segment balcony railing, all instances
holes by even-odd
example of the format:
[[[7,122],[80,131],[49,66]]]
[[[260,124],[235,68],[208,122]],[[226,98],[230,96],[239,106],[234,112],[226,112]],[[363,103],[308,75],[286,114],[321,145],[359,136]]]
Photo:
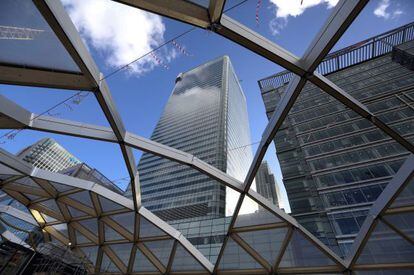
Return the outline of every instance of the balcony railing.
[[[317,70],[321,75],[326,75],[382,55],[392,52],[393,47],[409,41],[414,40],[414,22],[408,24],[379,35],[370,38],[327,55],[319,65]],[[293,73],[289,71],[284,71],[258,81],[261,91],[264,92],[269,90],[278,88],[288,83],[293,78]]]

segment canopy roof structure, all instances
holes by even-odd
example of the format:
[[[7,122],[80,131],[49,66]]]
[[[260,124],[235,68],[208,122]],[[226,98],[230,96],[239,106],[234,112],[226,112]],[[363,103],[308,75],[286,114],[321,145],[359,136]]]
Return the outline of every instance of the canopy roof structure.
[[[79,254],[90,258],[90,273],[155,273],[219,274],[282,273],[325,273],[338,274],[351,271],[376,270],[388,270],[392,273],[404,269],[414,269],[414,236],[410,227],[399,220],[403,214],[412,217],[414,209],[414,155],[410,156],[375,203],[362,228],[347,259],[342,259],[306,230],[295,220],[250,188],[268,147],[307,81],[312,83],[370,122],[413,154],[414,146],[382,121],[365,106],[326,78],[315,71],[319,64],[366,5],[369,0],[343,0],[338,3],[304,55],[300,58],[223,14],[225,0],[195,1],[173,0],[118,0],[118,2],[210,30],[254,52],[294,73],[281,102],[267,126],[246,178],[241,182],[190,154],[169,147],[136,135],[126,130],[112,98],[109,88],[60,1],[50,0],[19,1],[28,12],[21,12],[26,22],[36,22],[32,28],[46,30],[47,35],[15,56],[2,57],[0,61],[0,83],[6,84],[89,91],[95,96],[111,127],[96,126],[32,113],[4,97],[0,97],[0,129],[28,129],[77,137],[118,144],[131,179],[133,199],[128,199],[95,183],[34,168],[1,149],[0,154],[1,189],[27,207],[33,217],[22,216],[18,211],[9,211],[17,217],[40,227],[47,240],[60,242]],[[216,263],[212,263],[178,231],[157,217],[141,205],[139,177],[132,149],[138,149],[189,166],[239,192],[240,197]],[[244,200],[252,200],[268,212],[269,217],[265,221],[253,219],[250,224],[238,224],[239,212]],[[273,251],[264,251],[245,240],[245,235],[266,232],[274,232]],[[35,53],[37,47],[47,47],[58,53],[59,60],[39,60]],[[236,250],[251,258],[253,264],[235,263],[232,254]]]

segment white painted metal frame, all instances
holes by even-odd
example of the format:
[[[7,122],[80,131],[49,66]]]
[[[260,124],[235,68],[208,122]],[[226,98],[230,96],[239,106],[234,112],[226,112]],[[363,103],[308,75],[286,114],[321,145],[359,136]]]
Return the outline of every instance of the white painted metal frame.
[[[315,72],[316,67],[331,49],[364,7],[369,0],[344,0],[340,1],[301,59],[291,53],[223,14],[225,0],[211,0],[208,9],[187,1],[177,0],[170,1],[154,0],[117,0],[115,1],[152,12],[203,28],[207,28],[276,63],[296,74],[290,83],[281,102],[267,126],[246,178],[242,183],[210,165],[189,154],[127,132],[117,111],[107,85],[83,43],[79,35],[59,1],[49,0],[32,0],[82,72],[80,75],[8,66],[0,66],[0,83],[9,84],[87,90],[94,94],[110,124],[110,128],[85,124],[44,116],[37,117],[3,97],[0,98],[0,129],[29,129],[74,136],[119,144],[132,182],[133,202],[102,187],[92,183],[29,167],[6,152],[0,150],[0,162],[22,174],[13,177],[2,183],[2,189],[27,206],[35,217],[39,211],[52,215],[57,214],[49,209],[38,205],[39,201],[31,201],[22,194],[29,191],[14,181],[24,176],[36,179],[41,188],[30,192],[49,198],[57,195],[47,182],[51,181],[74,187],[74,191],[88,190],[94,202],[93,209],[83,208],[86,213],[105,216],[96,200],[96,196],[102,196],[119,204],[136,214],[135,229],[139,223],[139,216],[144,217],[176,240],[168,265],[163,268],[149,252],[145,255],[164,273],[170,273],[175,250],[178,242],[210,273],[226,273],[219,270],[219,265],[230,236],[268,272],[286,273],[291,272],[342,272],[353,267],[354,259],[345,262],[293,219],[250,188],[255,175],[268,147],[282,123],[307,81],[311,82],[363,117],[367,119],[411,152],[414,152],[414,146],[381,121],[362,104],[325,78]],[[192,167],[240,193],[240,197],[232,220],[217,261],[214,266],[177,231],[155,216],[141,206],[138,174],[131,147],[142,150]],[[246,196],[283,221],[271,226],[284,226],[289,228],[282,251],[286,248],[295,229],[302,234],[338,266],[330,267],[280,269],[279,265],[283,255],[283,251],[273,263],[267,263],[260,254],[247,244],[236,234],[242,230],[251,231],[266,228],[262,226],[241,229],[234,226],[243,201]],[[95,271],[99,272],[103,253],[108,254],[123,273],[131,272],[131,260],[128,265],[120,263],[115,254],[108,249],[100,247]],[[75,201],[67,199],[57,199],[61,214],[54,217],[64,222],[69,222],[67,212],[64,205],[76,205]],[[48,229],[47,233],[62,241],[67,243],[67,239],[63,238],[43,220],[37,220],[40,227]],[[105,219],[99,222],[99,235],[89,237],[101,246],[105,244],[102,234],[103,223],[112,223]],[[134,243],[137,239],[136,228],[132,237],[121,229],[119,233]],[[369,234],[368,229],[365,233],[361,231],[359,238],[364,240]],[[145,248],[137,244],[133,249],[139,249],[145,254]],[[74,226],[82,230],[78,224]],[[409,169],[414,170],[414,164]]]

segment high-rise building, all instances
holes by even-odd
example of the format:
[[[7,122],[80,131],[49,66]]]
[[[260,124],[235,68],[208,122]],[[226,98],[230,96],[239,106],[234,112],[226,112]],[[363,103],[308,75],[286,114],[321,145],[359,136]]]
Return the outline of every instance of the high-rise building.
[[[240,180],[244,179],[252,159],[252,153],[250,147],[242,148],[251,143],[246,100],[229,58],[224,56],[202,65],[178,76],[172,93],[159,120],[151,137],[155,141],[192,154],[204,161]],[[193,169],[164,158],[144,153],[138,166],[140,174],[142,201],[143,205],[165,220],[174,220],[207,217],[213,218],[224,217],[226,213],[231,214],[231,205],[235,205],[238,196],[227,189],[221,184]]]
[[[369,122],[313,85],[308,82],[275,137],[274,141],[293,215],[309,230],[327,244],[333,246],[336,241],[344,254],[348,249],[359,230],[372,204],[378,197],[409,154],[403,147]],[[398,45],[406,30],[411,24],[328,55],[317,69],[329,79],[363,104],[389,126],[410,141],[414,142],[414,72],[409,69],[414,62],[414,42]],[[258,81],[269,120],[283,95],[291,74],[283,72]]]
[[[19,158],[29,163],[38,168],[55,172],[68,168],[81,163],[79,160],[54,140],[51,138],[44,138],[34,144],[27,147],[19,152],[17,155]]]
[[[278,206],[279,206],[278,201],[278,195],[276,183],[274,176],[271,172],[267,162],[263,161],[259,167],[255,178],[256,182],[256,186],[257,192],[274,204]]]

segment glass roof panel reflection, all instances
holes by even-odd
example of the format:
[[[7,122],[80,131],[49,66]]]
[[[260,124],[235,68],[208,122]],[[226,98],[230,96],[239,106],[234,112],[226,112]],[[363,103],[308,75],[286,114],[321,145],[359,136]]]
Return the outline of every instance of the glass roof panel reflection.
[[[28,0],[1,0],[0,19],[0,63],[9,64],[19,66],[32,67],[73,72],[81,72],[77,66],[58,39],[55,34],[35,6],[32,1]]]

